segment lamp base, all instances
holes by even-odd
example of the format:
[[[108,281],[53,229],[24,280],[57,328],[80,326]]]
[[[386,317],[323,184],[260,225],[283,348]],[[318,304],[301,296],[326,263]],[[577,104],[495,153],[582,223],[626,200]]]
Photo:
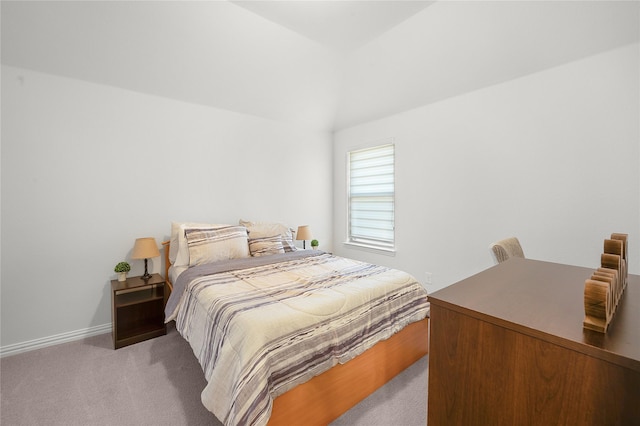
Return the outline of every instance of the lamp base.
[[[146,281],[150,279],[151,278],[151,274],[148,273],[147,265],[148,259],[145,258],[144,260],[145,264],[145,272],[142,276],[141,278]]]

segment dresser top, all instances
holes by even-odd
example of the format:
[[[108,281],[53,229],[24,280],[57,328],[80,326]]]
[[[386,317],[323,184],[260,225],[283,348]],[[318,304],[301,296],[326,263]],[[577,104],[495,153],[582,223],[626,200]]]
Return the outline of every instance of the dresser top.
[[[584,314],[584,283],[598,267],[586,268],[519,258],[513,258],[429,295],[429,299],[432,305],[440,306],[525,334],[640,371],[640,276],[629,275],[628,282],[607,332],[601,333],[583,328]]]

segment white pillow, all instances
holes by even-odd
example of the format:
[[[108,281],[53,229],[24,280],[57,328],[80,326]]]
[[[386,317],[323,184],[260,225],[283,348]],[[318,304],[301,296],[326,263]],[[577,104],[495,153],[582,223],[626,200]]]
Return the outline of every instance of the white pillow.
[[[247,229],[242,226],[227,226],[229,227],[200,229],[196,228],[186,229],[185,234],[188,245],[189,255],[189,267],[193,266],[211,263],[223,260],[250,257],[247,233]]]
[[[217,225],[210,224],[191,222],[171,222],[171,230],[169,259],[171,264],[175,264],[180,245],[179,237],[182,236],[182,240],[184,241],[184,231],[180,232],[180,228],[182,225],[196,227],[214,227]]]
[[[283,247],[281,234],[274,236],[261,238],[249,239],[249,247],[251,255],[252,256],[256,257],[281,253],[284,253],[285,251]]]
[[[189,254],[189,249],[185,235],[185,231],[189,229],[214,229],[232,226],[227,224],[209,224],[187,223],[179,224],[177,235],[177,253],[173,265],[177,267],[186,267],[190,265]],[[170,257],[171,255],[171,250],[170,251]]]
[[[241,219],[238,224],[246,227],[248,231],[250,239],[270,237],[277,235],[281,235],[282,239],[282,244],[285,252],[289,252],[298,250],[293,241],[293,230],[284,224],[273,222],[257,222],[245,221]]]

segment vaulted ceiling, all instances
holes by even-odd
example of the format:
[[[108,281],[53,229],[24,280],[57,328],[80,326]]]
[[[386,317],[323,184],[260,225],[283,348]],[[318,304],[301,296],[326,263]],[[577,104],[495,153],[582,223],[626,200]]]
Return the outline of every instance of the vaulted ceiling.
[[[339,52],[348,53],[362,46],[430,5],[434,1],[381,1],[377,0],[369,1],[365,0],[351,1],[346,0],[338,1],[266,1],[243,0],[231,2],[293,31],[309,38]]]
[[[506,81],[640,40],[640,8],[638,2],[594,1],[436,1],[128,1],[1,1],[3,64],[293,123],[325,131],[336,130]]]

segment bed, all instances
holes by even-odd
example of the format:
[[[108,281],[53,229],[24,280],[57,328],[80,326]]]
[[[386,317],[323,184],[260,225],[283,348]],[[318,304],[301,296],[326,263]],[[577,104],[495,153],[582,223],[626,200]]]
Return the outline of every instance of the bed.
[[[164,242],[166,274],[171,292],[165,311],[166,322],[175,321],[178,332],[189,342],[202,368],[208,383],[202,393],[202,403],[225,425],[250,424],[254,425],[328,424],[428,352],[428,304],[425,290],[412,276],[400,271],[336,256],[317,250],[296,250],[289,228],[282,225],[240,221],[240,225],[173,224],[171,241]]]

